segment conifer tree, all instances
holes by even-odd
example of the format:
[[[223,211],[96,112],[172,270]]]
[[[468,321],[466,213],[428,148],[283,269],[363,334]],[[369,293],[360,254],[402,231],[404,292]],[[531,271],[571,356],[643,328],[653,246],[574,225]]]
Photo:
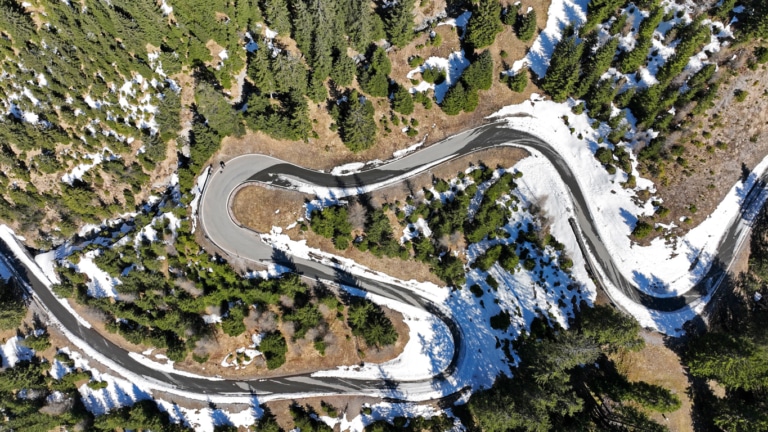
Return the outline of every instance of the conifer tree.
[[[264,46],[260,46],[251,56],[247,72],[250,79],[254,84],[263,94],[272,95],[276,90],[276,86],[274,74],[271,67],[271,60],[269,50]]]
[[[537,28],[536,23],[536,19],[537,19],[535,10],[532,10],[526,14],[522,16],[517,18],[517,34],[518,38],[522,41],[528,41],[532,39],[535,34]]]
[[[340,135],[345,145],[353,152],[358,152],[369,148],[374,144],[376,135],[376,126],[374,118],[374,108],[370,101],[360,97],[357,91],[352,91],[349,95],[346,102],[341,112],[340,131]]]
[[[345,87],[350,85],[355,75],[355,65],[354,60],[345,54],[338,51],[336,57],[333,63],[330,75],[332,80],[339,86]]]
[[[360,72],[360,84],[362,89],[368,94],[375,97],[384,97],[389,95],[389,80],[387,76],[391,70],[391,64],[387,56],[386,51],[380,47],[373,48],[370,63]]]
[[[590,88],[597,83],[602,75],[609,69],[615,55],[619,40],[616,38],[612,38],[599,47],[590,54],[583,63],[582,67],[583,75],[574,91],[574,97],[578,99],[582,97]]]
[[[263,9],[267,23],[270,29],[284,35],[286,35],[290,33],[291,28],[288,9],[286,0],[263,0]]]
[[[394,93],[392,105],[393,110],[401,114],[405,115],[409,115],[413,113],[414,109],[414,104],[413,97],[405,87],[398,84]]]
[[[384,23],[387,36],[389,42],[398,47],[402,47],[412,40],[414,35],[413,29],[414,25],[414,17],[413,13],[415,0],[401,0],[386,9]]]
[[[491,88],[493,81],[493,60],[490,51],[486,50],[479,55],[476,60],[471,63],[463,73],[461,77],[467,87],[480,90],[487,90]]]
[[[575,36],[563,37],[556,46],[552,56],[548,70],[541,87],[557,102],[563,102],[573,90],[577,83],[579,76],[579,61],[581,57],[583,49],[583,45],[578,42]]]
[[[464,85],[460,82],[459,82],[448,90],[441,104],[441,107],[444,112],[449,115],[457,115],[464,109],[466,97],[466,91]]]
[[[473,0],[472,13],[466,27],[465,42],[475,49],[482,48],[491,45],[494,41],[498,33],[502,31],[503,27],[501,21],[501,5],[498,0]]]

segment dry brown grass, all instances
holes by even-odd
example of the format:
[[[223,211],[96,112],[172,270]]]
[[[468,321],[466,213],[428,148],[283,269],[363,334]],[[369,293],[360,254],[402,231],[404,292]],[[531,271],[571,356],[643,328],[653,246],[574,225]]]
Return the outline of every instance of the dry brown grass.
[[[719,73],[727,80],[721,86],[713,108],[684,125],[681,131],[670,134],[667,145],[678,144],[685,146],[684,158],[687,168],[675,162],[673,157],[666,164],[665,175],[655,179],[659,196],[663,198],[664,206],[670,208],[670,215],[663,222],[677,222],[682,217],[690,217],[692,223],[684,225],[679,231],[681,233],[703,221],[717,206],[733,185],[740,181],[743,174],[742,165],[750,170],[763,159],[768,151],[768,98],[763,97],[768,88],[768,68],[764,65],[753,71],[746,68],[746,60],[751,56],[752,46],[746,46],[736,50],[725,49],[715,57],[722,66]],[[744,102],[736,102],[733,92],[738,89],[745,90],[749,93]],[[698,208],[695,214],[688,209],[692,203]],[[717,149],[717,142],[725,143],[726,149]]]
[[[248,347],[251,343],[251,335],[261,331],[253,326],[254,320],[247,319],[247,331],[242,335],[232,338],[217,329],[215,337],[203,344],[205,348],[196,350],[198,354],[209,354],[208,362],[201,364],[189,358],[175,365],[179,369],[210,376],[217,375],[227,378],[245,379],[256,377],[263,378],[311,372],[324,369],[332,369],[341,365],[353,366],[364,361],[378,363],[390,360],[398,356],[402,351],[409,338],[408,326],[404,323],[401,313],[383,307],[385,315],[392,321],[399,338],[395,344],[380,348],[366,346],[363,340],[353,335],[347,325],[345,316],[337,317],[335,310],[322,309],[327,329],[323,339],[328,344],[323,356],[315,348],[313,339],[305,338],[294,340],[290,337],[291,330],[285,322],[278,323],[277,328],[285,335],[288,346],[285,365],[273,370],[268,370],[263,359],[256,359],[250,364],[239,369],[232,367],[222,367],[221,362],[231,353],[242,347]],[[277,308],[273,307],[272,313],[277,313]]]
[[[663,335],[643,329],[641,333],[646,342],[645,348],[638,352],[622,352],[611,357],[616,363],[618,371],[626,375],[630,382],[643,381],[664,387],[670,390],[680,398],[681,406],[676,412],[668,413],[663,416],[659,413],[647,412],[658,423],[668,426],[671,431],[689,431],[693,430],[691,413],[692,403],[688,396],[687,391],[689,385],[687,376],[680,359],[676,353],[664,345]]]

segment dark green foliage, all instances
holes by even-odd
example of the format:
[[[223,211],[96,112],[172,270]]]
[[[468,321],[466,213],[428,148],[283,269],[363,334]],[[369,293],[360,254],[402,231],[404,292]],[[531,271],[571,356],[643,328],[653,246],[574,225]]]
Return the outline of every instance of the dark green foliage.
[[[318,326],[322,319],[322,316],[316,304],[308,303],[304,305],[293,309],[283,315],[283,320],[294,323],[294,339],[301,339],[306,335],[307,331]]]
[[[458,115],[463,109],[464,111],[467,96],[465,88],[461,81],[459,82],[448,90],[441,104],[441,107],[444,113],[448,115]]]
[[[361,242],[355,244],[362,250],[368,250],[376,256],[380,257],[384,255],[392,257],[402,257],[406,251],[399,245],[399,240],[394,237],[393,230],[388,218],[383,209],[377,209],[368,213],[365,225],[365,235]]]
[[[413,113],[414,107],[414,101],[412,96],[406,88],[400,85],[397,85],[393,98],[392,103],[392,108],[394,111],[404,115],[409,115]]]
[[[23,290],[19,284],[13,279],[6,281],[0,278],[0,329],[6,330],[18,327],[26,314],[26,305],[24,299]]]
[[[38,352],[45,350],[51,346],[50,341],[49,335],[46,333],[38,336],[30,335],[24,338],[22,343],[26,346]]]
[[[355,76],[356,68],[354,60],[346,55],[339,52],[334,60],[330,74],[332,80],[338,85],[343,87],[351,84]]]
[[[527,69],[521,69],[514,75],[506,75],[502,78],[506,83],[509,88],[513,91],[519,93],[525,90],[529,80],[529,73]]]
[[[510,316],[506,311],[501,311],[499,314],[495,315],[490,318],[490,325],[493,329],[505,331],[507,330],[511,323]]]
[[[277,332],[273,332],[264,336],[258,348],[263,353],[266,360],[268,369],[275,369],[281,366],[285,363],[285,355],[287,352],[287,345],[285,339],[281,333]]]
[[[501,244],[490,247],[486,252],[476,258],[473,264],[473,266],[481,270],[486,271],[494,264],[498,261],[501,255],[504,248]]]
[[[565,101],[568,95],[575,89],[579,76],[579,62],[582,55],[583,45],[578,42],[575,36],[563,37],[556,46],[550,62],[550,64],[541,87],[551,96],[554,101],[559,102]]]
[[[180,110],[181,108],[180,95],[170,89],[163,91],[163,96],[161,101],[157,107],[157,112],[155,116],[160,135],[160,141],[166,141],[175,137],[180,126]],[[162,158],[152,157],[149,159],[154,162],[159,162],[163,160],[165,156],[163,151]]]
[[[216,132],[219,136],[224,137],[232,135],[237,136],[241,136],[244,132],[244,128],[239,114],[230,104],[223,95],[212,86],[202,81],[196,86],[195,101],[197,112],[204,117],[207,122],[207,126]]]
[[[236,337],[244,333],[246,329],[244,322],[244,318],[248,311],[248,309],[242,305],[234,305],[229,308],[227,316],[222,321],[221,326],[224,333],[232,337]]]
[[[589,3],[587,9],[587,20],[582,29],[582,33],[586,33],[594,29],[595,26],[602,23],[608,19],[617,9],[625,4],[625,0],[597,0]]]
[[[461,79],[467,88],[479,90],[486,90],[490,89],[493,83],[493,70],[494,66],[492,57],[490,51],[486,50],[479,54],[475,60],[466,68],[461,77]]]
[[[286,0],[262,0],[261,8],[264,12],[267,23],[271,29],[281,34],[289,34],[291,28],[290,17]]]
[[[330,239],[333,239],[335,246],[340,249],[347,249],[351,236],[352,227],[348,220],[348,213],[346,207],[342,206],[325,207],[322,211],[316,210],[311,213],[310,226],[313,232]]]
[[[535,10],[531,10],[531,11],[524,15],[517,18],[516,22],[517,24],[516,32],[519,39],[523,41],[528,41],[532,39],[535,34],[537,29],[536,20],[537,19]]]
[[[497,34],[503,30],[501,19],[501,4],[496,0],[474,0],[472,3],[472,13],[467,24],[464,40],[468,45],[474,49],[478,49],[486,47],[493,44]]]
[[[639,323],[628,316],[621,313],[612,307],[598,305],[592,308],[582,308],[579,315],[581,332],[584,336],[590,338],[600,345],[611,351],[621,349],[625,349],[635,351],[644,347],[644,340],[639,335],[640,327]]]
[[[348,95],[346,103],[343,104],[340,114],[340,136],[345,145],[353,152],[358,152],[370,148],[374,144],[377,131],[377,127],[374,118],[374,108],[370,101],[361,97],[355,90]]]
[[[518,16],[519,8],[518,3],[513,5],[509,6],[505,9],[503,14],[502,19],[503,24],[515,28],[516,26]]]
[[[384,314],[380,307],[365,299],[355,298],[349,307],[347,321],[354,335],[362,337],[365,341],[367,345],[379,347],[390,345],[397,341],[398,335],[391,322]]]
[[[697,52],[702,45],[709,42],[711,33],[709,27],[701,24],[702,16],[683,28],[680,32],[680,42],[675,48],[675,53],[669,58],[665,62],[659,70],[656,76],[661,85],[666,86],[677,76],[683,71],[688,62],[690,57]]]
[[[586,94],[591,87],[597,84],[601,77],[610,67],[614,57],[619,42],[617,38],[611,38],[601,46],[595,48],[595,46],[591,47],[582,64],[582,76],[579,81],[574,90],[574,97],[579,98]]]
[[[630,318],[601,307],[594,310],[582,308],[581,314],[589,314],[588,318],[577,314],[577,323],[568,331],[550,328],[539,318],[531,325],[531,334],[518,339],[516,350],[521,360],[512,378],[500,377],[490,390],[474,394],[467,405],[479,428],[488,431],[520,430],[525,431],[558,430],[601,430],[601,417],[591,417],[593,403],[609,398],[616,413],[631,412],[633,424],[643,424],[643,430],[665,430],[641,413],[625,409],[624,401],[635,401],[648,407],[675,410],[680,401],[666,389],[644,383],[630,383],[618,373],[606,354],[627,345],[627,341],[642,341],[638,334],[639,326]],[[507,323],[503,313],[493,317],[495,328]],[[600,318],[606,312],[610,318],[607,323],[600,322]],[[615,334],[611,324],[618,324],[622,330]]]
[[[765,1],[759,0],[753,0],[745,2],[746,9],[738,16],[739,21],[743,23],[744,32],[752,38],[768,38],[768,5]]]
[[[767,62],[768,62],[768,48],[767,48],[763,46],[758,46],[757,48],[756,46],[754,53],[755,57],[755,61],[759,64],[763,64]]]
[[[368,94],[375,97],[386,97],[389,93],[389,80],[388,75],[391,71],[391,64],[387,56],[386,51],[379,47],[374,47],[371,54],[370,59],[367,65],[363,65],[361,70],[358,75],[360,85],[363,91]]]
[[[634,228],[632,232],[632,236],[633,236],[637,239],[643,239],[647,237],[653,230],[653,226],[645,221],[639,221]]]
[[[412,40],[414,34],[413,30],[414,24],[414,17],[413,13],[415,0],[401,0],[391,6],[384,11],[384,26],[389,42],[398,47],[402,47]]]

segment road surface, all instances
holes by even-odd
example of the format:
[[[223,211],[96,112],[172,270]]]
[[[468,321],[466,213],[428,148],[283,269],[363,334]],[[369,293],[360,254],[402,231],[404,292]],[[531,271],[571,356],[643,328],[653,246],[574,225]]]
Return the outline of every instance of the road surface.
[[[573,224],[582,247],[588,249],[594,259],[591,264],[599,267],[611,283],[636,302],[650,309],[662,311],[674,311],[699,298],[716,287],[738,249],[742,232],[750,227],[740,218],[733,222],[720,245],[715,264],[699,284],[682,296],[667,298],[656,298],[639,290],[621,274],[601,241],[576,177],[565,162],[549,144],[530,134],[495,123],[464,132],[419,151],[377,167],[347,176],[336,176],[299,167],[265,155],[246,155],[229,160],[223,168],[212,169],[199,204],[200,225],[208,239],[228,254],[263,264],[275,263],[293,268],[307,278],[347,284],[424,309],[434,314],[446,323],[454,339],[454,351],[449,367],[430,379],[402,382],[374,379],[313,378],[308,374],[266,379],[246,380],[214,380],[159,371],[136,360],[92,329],[84,327],[53,295],[41,279],[19,262],[11,263],[17,272],[30,286],[38,299],[62,327],[124,370],[146,379],[155,389],[180,394],[217,397],[290,398],[308,394],[357,394],[376,395],[396,400],[418,400],[439,390],[445,393],[460,391],[467,384],[455,378],[469,356],[462,349],[462,329],[447,310],[403,286],[397,286],[351,275],[320,262],[287,256],[264,244],[256,233],[236,224],[230,214],[231,201],[237,188],[249,182],[258,182],[276,187],[293,188],[297,182],[352,190],[363,187],[374,189],[422,172],[430,167],[466,154],[498,146],[510,145],[537,150],[551,162],[569,189],[576,217]],[[757,197],[758,188],[750,192],[749,202]]]

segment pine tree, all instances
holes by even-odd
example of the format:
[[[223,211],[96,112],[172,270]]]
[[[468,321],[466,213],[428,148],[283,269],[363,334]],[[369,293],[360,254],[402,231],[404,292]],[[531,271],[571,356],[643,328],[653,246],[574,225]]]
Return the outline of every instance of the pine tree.
[[[413,113],[414,109],[414,104],[413,97],[405,87],[397,84],[392,103],[393,110],[401,114],[405,115],[409,115]]]
[[[464,85],[460,82],[459,82],[448,90],[441,104],[441,107],[444,112],[449,115],[457,115],[465,108],[466,92]]]
[[[384,25],[379,15],[372,10],[370,2],[365,0],[347,0],[348,7],[346,13],[345,28],[353,47],[360,51],[362,51],[375,41],[384,37]]]
[[[349,149],[354,152],[358,152],[369,148],[374,144],[377,130],[374,118],[374,109],[371,102],[361,97],[356,91],[352,91],[349,95],[341,113],[340,135],[342,140]]]
[[[550,64],[541,87],[557,102],[563,102],[573,90],[579,77],[579,64],[583,49],[583,45],[578,42],[575,36],[563,37],[556,46],[550,61]]]
[[[330,75],[332,80],[339,86],[345,87],[350,85],[355,75],[355,65],[354,60],[345,54],[338,51],[336,57],[333,63]]]
[[[260,91],[264,94],[272,95],[276,90],[276,86],[274,74],[271,65],[271,58],[269,51],[265,45],[261,46],[251,55],[247,72],[249,78]]]
[[[386,10],[384,23],[387,36],[389,42],[398,47],[402,47],[412,40],[414,35],[413,29],[414,25],[414,17],[413,13],[415,0],[400,0]]]
[[[525,15],[517,18],[517,34],[518,38],[522,41],[528,41],[532,39],[537,29],[536,20],[537,19],[535,10],[532,10]]]
[[[527,69],[521,69],[514,75],[506,77],[506,83],[511,90],[519,93],[525,90],[529,80],[529,74]]]
[[[284,35],[290,34],[291,26],[290,24],[289,13],[286,0],[263,0],[263,10],[266,16],[266,20],[270,29]]]
[[[482,48],[493,44],[497,34],[503,30],[501,19],[501,5],[498,0],[473,0],[472,14],[466,26],[465,42],[475,49]]]
[[[587,57],[582,66],[583,75],[580,80],[574,91],[574,97],[578,99],[582,97],[590,88],[597,83],[602,75],[609,69],[615,55],[619,40],[616,37],[608,40],[605,44],[599,47],[595,50]]]
[[[463,108],[465,112],[473,112],[477,107],[479,103],[479,93],[477,89],[473,88],[468,88],[464,95],[466,95],[464,104],[464,108]]]
[[[315,21],[312,15],[309,11],[306,4],[303,0],[297,0],[292,3],[292,37],[296,43],[300,51],[306,55],[310,54],[312,45],[313,31],[315,27]]]
[[[475,61],[471,63],[463,73],[461,77],[467,87],[480,90],[487,90],[491,88],[493,81],[493,70],[494,66],[492,57],[490,51],[486,50],[479,55]]]
[[[391,64],[388,58],[385,50],[380,47],[376,47],[372,53],[370,62],[362,71],[359,76],[360,78],[360,85],[363,91],[372,96],[377,97],[386,97],[389,93],[389,80],[387,76],[391,70]]]

